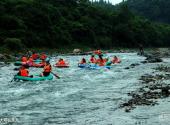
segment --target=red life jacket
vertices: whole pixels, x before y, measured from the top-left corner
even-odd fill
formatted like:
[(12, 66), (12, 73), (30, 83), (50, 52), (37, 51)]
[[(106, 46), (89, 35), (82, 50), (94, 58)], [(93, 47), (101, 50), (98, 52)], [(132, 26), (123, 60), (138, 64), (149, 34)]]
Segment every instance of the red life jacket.
[(44, 54), (42, 54), (41, 57), (42, 60), (44, 60), (48, 57)]
[(81, 60), (80, 64), (86, 64), (86, 61)]
[(91, 63), (95, 63), (96, 61), (97, 60), (93, 57), (91, 57), (90, 61)]
[(44, 72), (51, 72), (52, 68), (51, 69), (51, 65), (45, 65), (44, 68)]
[(28, 77), (29, 73), (27, 69), (22, 69), (19, 71), (21, 76)]
[(63, 60), (59, 62), (59, 65), (66, 65), (65, 61)]
[(111, 61), (114, 63), (120, 63), (122, 61), (118, 58), (115, 58)]
[(38, 54), (33, 54), (32, 57), (34, 60), (38, 59)]

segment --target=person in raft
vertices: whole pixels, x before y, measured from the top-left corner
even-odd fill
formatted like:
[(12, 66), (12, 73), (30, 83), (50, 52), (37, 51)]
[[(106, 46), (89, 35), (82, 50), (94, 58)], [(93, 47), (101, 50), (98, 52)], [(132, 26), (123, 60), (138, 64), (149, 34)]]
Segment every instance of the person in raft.
[(84, 58), (82, 58), (81, 62), (78, 64), (86, 64), (86, 59)]
[(37, 53), (33, 52), (32, 56), (33, 60), (35, 60), (39, 58), (39, 55)]
[(29, 76), (29, 72), (27, 68), (29, 67), (26, 65), (22, 65), (21, 68), (20, 68), (18, 73), (17, 74), (17, 75), (25, 77), (34, 77), (32, 76), (33, 75)]
[(96, 63), (96, 59), (94, 55), (92, 55), (90, 59), (90, 63)]
[(56, 64), (57, 65), (67, 65), (67, 64), (61, 57)]
[(112, 62), (113, 61), (109, 61), (109, 58), (106, 58), (106, 64), (104, 65), (109, 66), (111, 66)]
[(46, 65), (45, 63), (43, 74), (42, 72), (41, 76), (46, 76), (50, 75), (50, 74), (52, 70), (51, 63), (50, 65), (50, 60), (46, 60)]
[(94, 54), (98, 55), (102, 55), (102, 51), (99, 49), (98, 49), (94, 51)]
[(118, 63), (120, 63), (122, 61), (116, 56), (115, 55), (112, 61), (113, 64)]
[(28, 60), (26, 56), (24, 54), (21, 59), (22, 64), (23, 63), (27, 63)]
[(29, 58), (27, 62), (27, 65), (32, 66), (34, 65), (34, 62), (32, 56), (30, 57)]
[(103, 59), (101, 54), (100, 56), (99, 54), (99, 59), (97, 59), (96, 63), (100, 66), (104, 66), (106, 62), (107, 61)]
[(43, 65), (44, 67), (46, 65), (46, 61), (43, 59), (39, 64)]
[(46, 52), (43, 52), (40, 57), (41, 60), (45, 60), (47, 57), (48, 56), (44, 53)]

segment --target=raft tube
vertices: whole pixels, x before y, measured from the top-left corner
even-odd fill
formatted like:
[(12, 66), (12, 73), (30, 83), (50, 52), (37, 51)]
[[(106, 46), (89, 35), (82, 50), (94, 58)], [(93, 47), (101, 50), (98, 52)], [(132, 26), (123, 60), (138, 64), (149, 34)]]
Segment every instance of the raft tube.
[(93, 64), (78, 64), (78, 67), (82, 68), (93, 69), (103, 69), (101, 68), (111, 69), (112, 66), (100, 66)]
[[(17, 61), (13, 64), (16, 66), (26, 65), (27, 63), (19, 61)], [(34, 63), (38, 63), (37, 64), (41, 62), (41, 60), (34, 60)]]
[(84, 68), (89, 66), (89, 64), (78, 64), (79, 69), (80, 68)]
[(98, 65), (94, 66), (93, 65), (86, 68), (91, 69), (104, 69), (102, 68), (107, 69), (111, 69), (111, 66), (96, 66)]
[(53, 75), (51, 73), (49, 76), (45, 76), (41, 77), (37, 75), (34, 76), (36, 77), (25, 77), (17, 75), (14, 77), (14, 80), (18, 80), (29, 81), (38, 81), (51, 80), (53, 79)]
[(55, 67), (60, 68), (69, 68), (69, 65), (54, 65)]

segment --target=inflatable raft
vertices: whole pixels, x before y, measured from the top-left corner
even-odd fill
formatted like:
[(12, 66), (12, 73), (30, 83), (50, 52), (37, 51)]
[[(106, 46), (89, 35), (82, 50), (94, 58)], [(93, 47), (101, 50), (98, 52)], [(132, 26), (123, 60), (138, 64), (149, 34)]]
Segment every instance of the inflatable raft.
[(56, 65), (58, 64), (54, 65), (55, 67), (60, 68), (69, 68), (69, 65)]
[[(27, 65), (27, 63), (25, 62), (17, 61), (13, 64), (16, 66)], [(35, 63), (37, 64), (41, 62), (41, 60), (34, 60), (34, 64)]]
[(100, 66), (93, 64), (78, 64), (78, 67), (82, 68), (91, 69), (103, 69), (101, 68), (111, 69), (112, 66)]
[(84, 68), (89, 66), (89, 64), (78, 64), (79, 69), (80, 68)]
[(49, 76), (45, 76), (41, 77), (37, 75), (36, 75), (33, 77), (29, 77), (17, 76), (19, 75), (14, 76), (14, 80), (17, 81), (17, 80), (30, 81), (38, 81), (51, 80), (53, 79), (53, 75), (51, 73)]

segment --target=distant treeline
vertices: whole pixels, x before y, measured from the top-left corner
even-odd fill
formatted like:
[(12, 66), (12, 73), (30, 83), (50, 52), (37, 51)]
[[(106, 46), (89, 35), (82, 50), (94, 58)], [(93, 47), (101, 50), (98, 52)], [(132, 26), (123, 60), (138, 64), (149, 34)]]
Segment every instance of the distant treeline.
[(128, 5), (129, 9), (130, 9), (138, 15), (139, 15), (143, 16), (153, 21), (159, 22), (166, 23), (170, 24), (170, 0), (127, 0), (126, 3)]
[(109, 3), (104, 2), (101, 0), (98, 2), (91, 2), (87, 0), (0, 0), (0, 37), (1, 47), (5, 47), (12, 50), (21, 49), (25, 47), (28, 48), (61, 48), (78, 47), (101, 48), (126, 47), (137, 47), (140, 43), (147, 47), (170, 46), (170, 26), (168, 25), (153, 23), (148, 20), (138, 16), (134, 15), (129, 9), (126, 4), (122, 4), (119, 9), (115, 9), (115, 7)]

